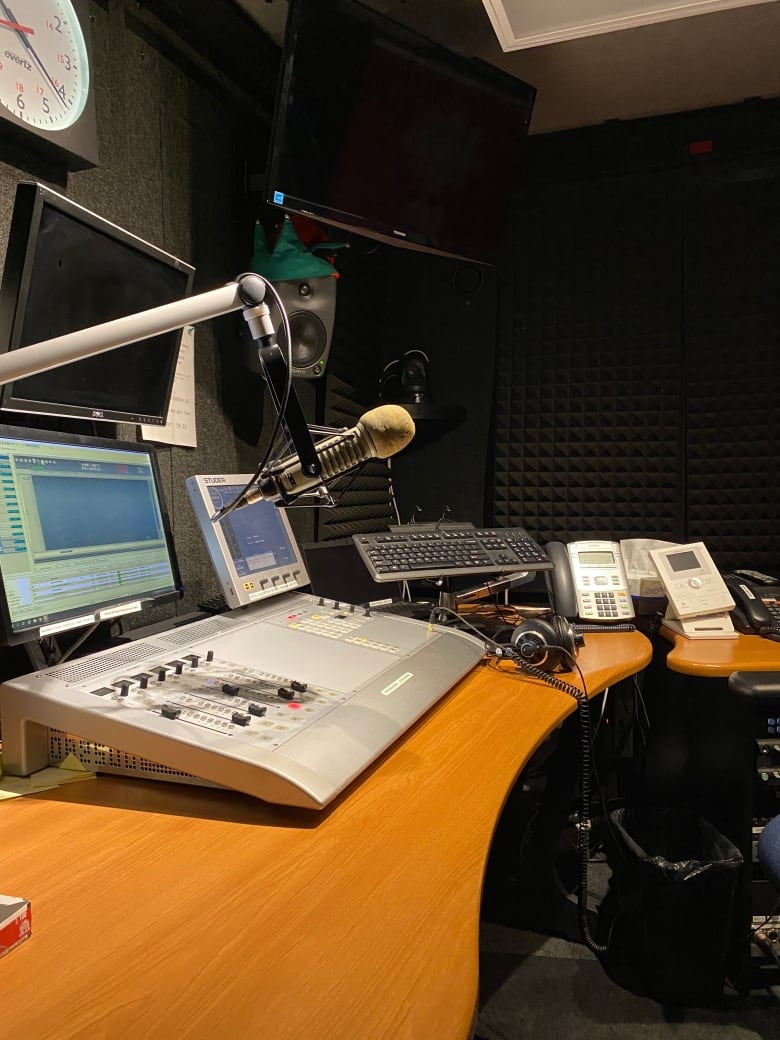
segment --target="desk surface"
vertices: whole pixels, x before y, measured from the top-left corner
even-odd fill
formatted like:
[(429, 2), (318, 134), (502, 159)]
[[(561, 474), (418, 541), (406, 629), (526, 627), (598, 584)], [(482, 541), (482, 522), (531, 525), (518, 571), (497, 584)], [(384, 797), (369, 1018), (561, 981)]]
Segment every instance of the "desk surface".
[[(108, 777), (0, 804), (0, 891), (32, 900), (33, 937), (0, 961), (3, 1021), (34, 1040), (170, 1040), (199, 1040), (216, 1036), (300, 1040), (461, 1040), (469, 1035), (477, 999), (479, 914), (482, 880), (493, 831), (507, 793), (532, 752), (575, 709), (575, 700), (537, 681), (484, 664), (467, 676), (346, 794), (322, 813), (274, 806), (231, 792)], [(589, 634), (579, 659), (591, 694), (645, 667), (652, 652), (642, 634)]]
[(738, 634), (737, 638), (719, 639), (689, 639), (662, 626), (661, 633), (674, 644), (666, 659), (667, 666), (672, 670), (684, 674), (702, 677), (728, 677), (736, 670), (753, 671), (780, 671), (780, 643), (755, 635)]

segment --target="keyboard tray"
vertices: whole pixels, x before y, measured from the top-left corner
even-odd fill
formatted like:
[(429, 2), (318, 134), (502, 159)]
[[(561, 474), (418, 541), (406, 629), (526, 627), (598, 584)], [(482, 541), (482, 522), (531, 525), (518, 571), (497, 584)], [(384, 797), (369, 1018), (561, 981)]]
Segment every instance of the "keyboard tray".
[(553, 565), (546, 553), (522, 528), (477, 528), (471, 524), (443, 524), (416, 524), (393, 527), (384, 533), (352, 535), (353, 541), (365, 564), (375, 581), (393, 581), (452, 576), (552, 570)]

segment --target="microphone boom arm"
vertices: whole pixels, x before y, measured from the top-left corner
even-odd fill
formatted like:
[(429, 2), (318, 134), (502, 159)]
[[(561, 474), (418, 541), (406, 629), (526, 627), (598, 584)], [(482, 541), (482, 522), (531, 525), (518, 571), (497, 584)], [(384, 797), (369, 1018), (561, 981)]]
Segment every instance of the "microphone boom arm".
[[(222, 287), (84, 329), (10, 351), (0, 356), (0, 385), (33, 375), (156, 336), (242, 309), (258, 351), (259, 358), (274, 404), (284, 423), (293, 446), (309, 476), (317, 476), (322, 469), (293, 384), (288, 387), (289, 368), (278, 344), (267, 304), (264, 299), (269, 282), (257, 273), (246, 273)], [(284, 414), (280, 411), (286, 396)]]
[[(239, 295), (243, 302), (243, 313), (250, 333), (257, 347), (259, 360), (277, 412), (283, 419), (292, 445), (301, 460), (303, 471), (309, 476), (319, 476), (321, 468), (312, 437), (301, 408), (299, 399), (290, 378), (290, 371), (278, 343), (268, 307), (264, 300), (268, 281), (255, 274), (240, 275), (236, 282)], [(277, 297), (278, 306), (282, 309), (281, 301)]]

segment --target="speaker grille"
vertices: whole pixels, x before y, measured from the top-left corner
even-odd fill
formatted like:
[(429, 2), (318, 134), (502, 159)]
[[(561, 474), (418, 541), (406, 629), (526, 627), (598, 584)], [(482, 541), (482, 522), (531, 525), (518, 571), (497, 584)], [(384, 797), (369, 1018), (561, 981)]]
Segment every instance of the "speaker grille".
[[(292, 375), (297, 378), (315, 379), (323, 376), (330, 351), (335, 315), (337, 281), (335, 277), (320, 277), (304, 280), (280, 281), (274, 284), (287, 314), (290, 325), (291, 342)], [(287, 341), (278, 307), (273, 306), (272, 315), (280, 344), (286, 351)]]
[[(293, 368), (304, 368), (315, 365), (319, 361), (323, 360), (328, 344), (328, 337), (326, 329), (323, 323), (316, 315), (303, 312), (297, 312), (289, 316), (292, 340), (291, 355)], [(283, 347), (286, 347), (286, 337), (282, 334), (279, 339)]]

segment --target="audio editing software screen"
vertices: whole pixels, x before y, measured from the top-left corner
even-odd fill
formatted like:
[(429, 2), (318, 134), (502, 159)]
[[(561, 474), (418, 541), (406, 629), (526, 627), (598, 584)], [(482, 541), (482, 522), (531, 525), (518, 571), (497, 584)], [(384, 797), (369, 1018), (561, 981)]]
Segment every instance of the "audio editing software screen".
[(3, 593), (0, 602), (6, 643), (47, 636), (179, 597), (180, 581), (161, 494), (155, 456), (147, 445), (0, 427), (0, 571)]

